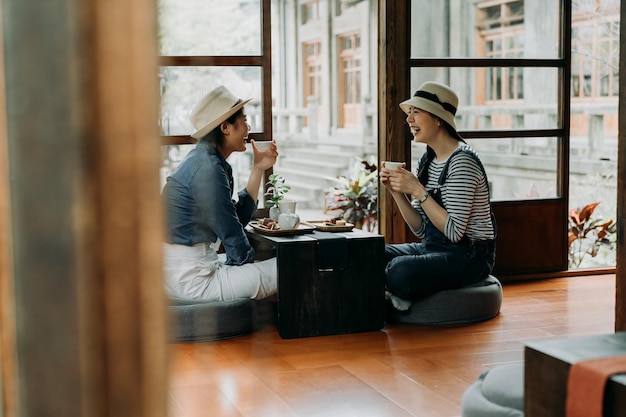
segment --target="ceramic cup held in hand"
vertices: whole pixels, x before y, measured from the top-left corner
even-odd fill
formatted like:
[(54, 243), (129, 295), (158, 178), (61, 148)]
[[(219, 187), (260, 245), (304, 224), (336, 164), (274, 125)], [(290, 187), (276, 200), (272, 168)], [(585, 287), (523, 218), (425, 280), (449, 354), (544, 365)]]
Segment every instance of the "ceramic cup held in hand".
[(403, 164), (402, 162), (396, 162), (384, 161), (383, 166), (384, 164), (384, 167), (390, 170), (395, 171), (399, 168), (401, 168)]
[(258, 141), (256, 139), (254, 144), (259, 151), (264, 152), (271, 148), (273, 142), (271, 141)]
[(281, 230), (285, 230), (294, 229), (298, 227), (300, 222), (300, 219), (298, 215), (294, 213), (284, 213), (279, 215), (278, 220), (278, 225)]

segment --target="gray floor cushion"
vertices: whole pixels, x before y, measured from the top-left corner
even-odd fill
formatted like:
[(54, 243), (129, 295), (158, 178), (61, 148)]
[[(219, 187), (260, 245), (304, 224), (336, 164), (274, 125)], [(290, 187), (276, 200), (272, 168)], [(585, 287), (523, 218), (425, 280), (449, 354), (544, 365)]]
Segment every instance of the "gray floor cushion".
[(524, 363), (502, 365), (485, 372), (464, 392), (461, 402), (462, 417), (523, 417), (524, 413)]
[(170, 328), (170, 341), (175, 342), (195, 342), (227, 339), (251, 333), (264, 323), (272, 320), (271, 316), (273, 307), (271, 301), (257, 301), (245, 298), (222, 302), (196, 300), (171, 297), (169, 308), (171, 321)]
[(491, 275), (484, 280), (458, 289), (442, 291), (414, 301), (408, 311), (402, 312), (394, 310), (390, 312), (390, 322), (432, 325), (443, 325), (464, 324), (486, 320), (494, 317), (499, 313), (502, 302), (502, 286), (496, 277)]

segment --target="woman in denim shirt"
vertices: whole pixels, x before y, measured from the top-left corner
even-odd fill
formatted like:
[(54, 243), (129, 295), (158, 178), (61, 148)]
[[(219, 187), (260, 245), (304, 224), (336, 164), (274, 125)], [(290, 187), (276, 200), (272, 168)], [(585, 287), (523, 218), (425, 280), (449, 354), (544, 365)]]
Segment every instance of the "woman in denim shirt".
[[(168, 177), (163, 192), (167, 218), (164, 248), (164, 272), (167, 293), (172, 296), (220, 301), (241, 298), (263, 299), (276, 293), (276, 258), (253, 263), (254, 251), (247, 238), (244, 228), (257, 208), (257, 198), (265, 170), (273, 166), (278, 155), (275, 143), (265, 152), (258, 151), (252, 139), (253, 163), (246, 187), (237, 193), (237, 201), (233, 200), (233, 181), (232, 168), (226, 160), (233, 152), (242, 152), (246, 150), (245, 140), (250, 129), (244, 111), (244, 105), (251, 100), (242, 101), (222, 86), (208, 93), (191, 112), (190, 120), (197, 130), (191, 135), (200, 141), (172, 175)], [(221, 244), (225, 253), (216, 253)]]

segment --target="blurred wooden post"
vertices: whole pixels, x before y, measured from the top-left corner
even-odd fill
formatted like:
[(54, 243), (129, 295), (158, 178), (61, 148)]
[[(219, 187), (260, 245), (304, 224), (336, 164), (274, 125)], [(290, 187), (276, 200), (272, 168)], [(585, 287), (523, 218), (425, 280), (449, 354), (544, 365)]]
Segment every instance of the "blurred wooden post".
[[(406, 161), (410, 170), (411, 149), (404, 114), (397, 105), (403, 100), (410, 96), (410, 74), (409, 69), (410, 47), (410, 33), (406, 33), (410, 26), (410, 2), (391, 0), (379, 0), (379, 64), (378, 89), (379, 93), (378, 116), (378, 146), (379, 166), (381, 161), (387, 160), (394, 161)], [(391, 196), (381, 184), (379, 190), (379, 232), (384, 235), (386, 243), (405, 242), (407, 238), (407, 227)]]
[(8, 119), (0, 121), (0, 221), (0, 258), (2, 382), (2, 411), (3, 417), (32, 416), (101, 416), (158, 417), (166, 415), (167, 349), (165, 301), (161, 276), (162, 213), (159, 194), (158, 82), (156, 12), (153, 0), (63, 0), (36, 0), (12, 3), (4, 8), (3, 31), (4, 61), (0, 97), (0, 114)]

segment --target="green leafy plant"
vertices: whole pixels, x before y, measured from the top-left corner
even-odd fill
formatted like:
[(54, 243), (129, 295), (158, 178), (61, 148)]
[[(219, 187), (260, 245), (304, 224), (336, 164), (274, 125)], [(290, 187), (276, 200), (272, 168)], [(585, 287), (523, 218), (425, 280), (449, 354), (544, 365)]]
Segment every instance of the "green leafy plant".
[(359, 159), (353, 166), (352, 171), (343, 176), (332, 178), (326, 177), (329, 179), (336, 182), (336, 186), (332, 187), (326, 195), (326, 210), (342, 210), (341, 218), (359, 227), (366, 226), (369, 231), (373, 231), (377, 224), (377, 188), (378, 170), (375, 161), (367, 162), (369, 161)]
[(290, 191), (291, 187), (285, 184), (285, 177), (275, 174), (271, 174), (268, 178), (267, 186), (268, 185), (265, 196), (269, 196), (264, 203), (266, 208), (277, 207), (279, 203), (284, 197), (286, 193)]
[(575, 268), (580, 267), (587, 255), (593, 257), (597, 256), (601, 248), (605, 248), (612, 251), (615, 247), (615, 240), (617, 228), (616, 222), (612, 219), (605, 221), (600, 218), (593, 218), (592, 215), (600, 202), (597, 202), (586, 205), (581, 209), (570, 209), (568, 226), (568, 259), (570, 268)]

